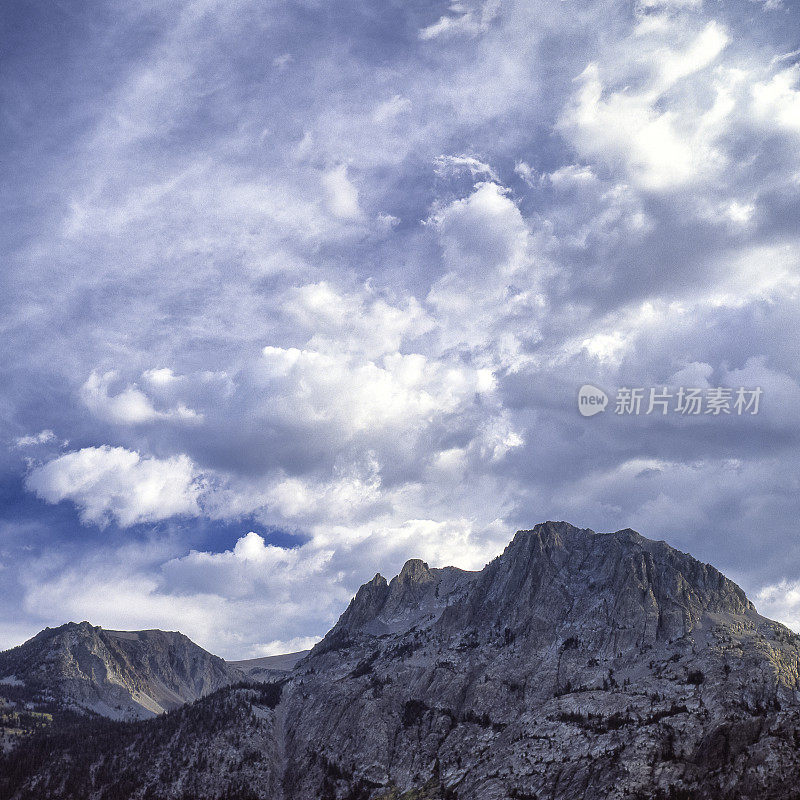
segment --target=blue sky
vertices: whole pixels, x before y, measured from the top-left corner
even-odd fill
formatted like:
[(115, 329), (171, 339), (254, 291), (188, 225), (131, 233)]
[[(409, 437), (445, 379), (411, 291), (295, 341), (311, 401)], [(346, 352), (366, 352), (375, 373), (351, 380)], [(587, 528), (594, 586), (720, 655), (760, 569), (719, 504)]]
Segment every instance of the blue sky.
[[(800, 629), (800, 336), (800, 228), (800, 19), (791, 2), (740, 0), (371, 2), (12, 2), (0, 8), (1, 242), (0, 647), (15, 645), (45, 626), (83, 618), (106, 627), (179, 629), (226, 658), (254, 656), (307, 646), (333, 623), (356, 588), (375, 573), (394, 574), (408, 556), (475, 569), (497, 554), (517, 529), (555, 518), (604, 532), (630, 526), (713, 563), (741, 582), (761, 610)], [(601, 387), (762, 387), (759, 415), (578, 415), (576, 393), (585, 382)]]

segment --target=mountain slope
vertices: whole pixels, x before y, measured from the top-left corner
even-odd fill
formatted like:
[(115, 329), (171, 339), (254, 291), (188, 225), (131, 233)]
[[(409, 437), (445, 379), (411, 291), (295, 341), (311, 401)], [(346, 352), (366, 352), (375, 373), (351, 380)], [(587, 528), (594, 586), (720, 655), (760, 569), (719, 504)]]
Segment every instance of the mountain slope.
[[(214, 798), (228, 797), (341, 800), (373, 800), (403, 796), (475, 800), (657, 799), (790, 800), (800, 794), (800, 639), (783, 626), (761, 617), (739, 588), (713, 568), (628, 530), (602, 535), (561, 523), (547, 523), (517, 534), (504, 553), (478, 573), (429, 569), (421, 562), (411, 561), (391, 583), (378, 576), (362, 587), (331, 633), (293, 668), (267, 705), (247, 699), (248, 687), (226, 689), (211, 698), (154, 720), (100, 736), (86, 758), (65, 740), (32, 739), (45, 761), (19, 756), (0, 765), (9, 774), (2, 797), (27, 798), (47, 784), (49, 797)], [(131, 778), (123, 788), (112, 774), (121, 764)], [(81, 794), (68, 788), (82, 775)]]
[(291, 671), (296, 664), (311, 651), (306, 650), (278, 655), (260, 657), (244, 660), (226, 662), (228, 666), (240, 672), (243, 680), (258, 682), (267, 682), (278, 681), (285, 677), (286, 673)]
[(32, 701), (48, 699), (69, 708), (97, 713), (114, 719), (137, 719), (146, 718), (194, 700), (242, 677), (240, 672), (198, 646), (182, 634), (155, 630), (132, 632), (105, 630), (84, 622), (67, 624), (54, 629), (46, 629), (21, 646), (0, 653), (0, 688), (14, 687)]

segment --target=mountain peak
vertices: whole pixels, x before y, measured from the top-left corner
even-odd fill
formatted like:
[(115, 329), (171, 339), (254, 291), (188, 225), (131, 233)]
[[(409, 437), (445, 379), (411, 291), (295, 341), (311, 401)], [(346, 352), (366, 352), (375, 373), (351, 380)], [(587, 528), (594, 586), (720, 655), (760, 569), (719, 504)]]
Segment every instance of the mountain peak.
[(223, 660), (205, 651), (181, 633), (156, 630), (136, 631), (107, 630), (84, 621), (79, 623), (69, 622), (56, 628), (46, 628), (24, 644), (0, 654), (0, 679), (12, 680), (15, 685), (22, 685), (34, 697), (44, 684), (64, 700), (67, 706), (91, 711), (114, 718), (136, 718), (149, 717), (197, 698), (239, 679), (242, 674), (227, 666)]
[(84, 620), (78, 623), (73, 621), (68, 622), (61, 626), (49, 630), (55, 631), (66, 630), (76, 630), (88, 631), (99, 630), (99, 626), (97, 627), (93, 626), (90, 622)]
[(531, 529), (518, 530), (507, 548), (512, 548), (533, 540), (539, 543), (542, 547), (551, 546), (559, 547), (565, 545), (572, 537), (591, 536), (597, 535), (591, 529), (580, 529), (564, 521), (547, 521), (536, 525)]
[(695, 628), (707, 614), (754, 614), (754, 608), (740, 588), (715, 569), (661, 542), (651, 541), (629, 528), (612, 533), (598, 533), (562, 522), (545, 522), (517, 533), (504, 552), (483, 570), (468, 603), (448, 609), (442, 621), (449, 630), (466, 627), (476, 630), (492, 630), (496, 626), (538, 631), (540, 636), (552, 636), (569, 627), (591, 630), (597, 647), (617, 645), (638, 648), (662, 639), (679, 638)]
[(337, 623), (312, 652), (318, 654), (337, 649), (361, 634), (378, 635), (403, 632), (418, 626), (427, 627), (434, 623), (449, 604), (461, 596), (465, 587), (473, 582), (478, 574), (468, 572), (452, 567), (432, 570), (422, 559), (409, 559), (398, 574), (389, 582), (379, 573), (370, 581), (362, 585)]
[(418, 583), (435, 579), (428, 566), (429, 565), (420, 559), (415, 558), (407, 560), (396, 579), (401, 583), (410, 582), (416, 582)]

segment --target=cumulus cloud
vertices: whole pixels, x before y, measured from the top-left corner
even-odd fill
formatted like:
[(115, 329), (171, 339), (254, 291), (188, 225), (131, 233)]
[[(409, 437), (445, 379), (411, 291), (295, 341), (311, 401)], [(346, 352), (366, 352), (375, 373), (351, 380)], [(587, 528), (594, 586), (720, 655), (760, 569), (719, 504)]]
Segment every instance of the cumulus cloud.
[(370, 358), (400, 351), (406, 343), (410, 344), (434, 327), (434, 322), (416, 298), (409, 296), (393, 301), (380, 296), (367, 285), (362, 292), (345, 292), (325, 280), (317, 283), (293, 287), (287, 291), (282, 304), (283, 311), (289, 315), (295, 323), (310, 334), (307, 344), (314, 349), (340, 353), (344, 351), (354, 353), (359, 352)]
[(331, 214), (342, 220), (358, 220), (362, 214), (359, 205), (358, 190), (348, 177), (346, 165), (340, 165), (323, 173), (322, 180), (322, 185), (325, 193), (326, 205)]
[(605, 83), (598, 64), (590, 64), (577, 79), (577, 90), (558, 125), (584, 158), (600, 159), (610, 169), (623, 170), (625, 175), (649, 189), (665, 189), (698, 180), (709, 170), (724, 166), (723, 156), (714, 144), (720, 121), (726, 115), (726, 99), (719, 88), (714, 91), (713, 76), (706, 77), (713, 99), (705, 108), (681, 107), (681, 102), (688, 102), (677, 89), (683, 79), (707, 69), (716, 60), (729, 42), (727, 31), (715, 22), (710, 22), (680, 49), (670, 45), (677, 31), (673, 25), (666, 29), (670, 38), (644, 34), (642, 43), (651, 56), (651, 75), (640, 87), (625, 86), (616, 90)]
[[(166, 419), (175, 419), (185, 421), (194, 421), (198, 419), (197, 413), (183, 404), (164, 410), (157, 410), (148, 396), (135, 385), (129, 385), (122, 388), (115, 394), (111, 394), (113, 384), (117, 382), (120, 376), (118, 371), (112, 370), (104, 373), (93, 372), (81, 388), (81, 397), (86, 406), (100, 418), (114, 423), (136, 425)], [(177, 380), (170, 370), (149, 370), (144, 377), (155, 386), (166, 386)]]
[(433, 220), (442, 241), (445, 262), (452, 271), (497, 274), (509, 276), (523, 266), (526, 255), (528, 230), (518, 209), (503, 188), (493, 181), (479, 184), (468, 197), (454, 201), (434, 216)]
[(438, 157), (435, 162), (436, 166), (436, 173), (441, 176), (446, 176), (450, 174), (468, 173), (473, 179), (480, 177), (495, 182), (499, 180), (494, 170), (487, 164), (472, 156), (462, 155), (443, 155)]
[(292, 549), (266, 544), (264, 538), (256, 532), (251, 531), (237, 540), (232, 550), (215, 553), (192, 551), (188, 555), (165, 562), (162, 567), (166, 587), (169, 592), (197, 593), (203, 591), (232, 598), (251, 597), (267, 585), (273, 601), (300, 604), (293, 587), (299, 587), (303, 582), (317, 579), (326, 580), (325, 570), (333, 555), (333, 550), (321, 550), (311, 546)]
[(287, 422), (297, 420), (304, 426), (335, 419), (339, 428), (353, 433), (397, 426), (408, 427), (423, 424), (438, 414), (451, 413), (480, 393), (490, 391), (494, 384), (490, 371), (461, 369), (430, 362), (421, 354), (404, 355), (397, 353), (385, 356), (380, 362), (353, 363), (347, 358), (316, 351), (268, 346), (263, 350), (265, 365), (264, 376), (274, 395), (281, 399), (273, 405), (273, 413)]
[(539, 289), (548, 270), (545, 258), (537, 259), (536, 243), (528, 225), (506, 188), (492, 182), (479, 182), (467, 197), (457, 199), (436, 211), (429, 221), (437, 233), (446, 272), (431, 288), (426, 299), (437, 316), (442, 346), (470, 349), (478, 362), (495, 369), (513, 366), (525, 341), (533, 341), (538, 337), (537, 326), (545, 301)]
[(54, 503), (69, 499), (80, 508), (81, 517), (84, 521), (102, 525), (113, 519), (125, 526), (143, 522), (152, 522), (183, 514), (193, 515), (199, 512), (197, 501), (199, 490), (195, 468), (189, 459), (184, 456), (161, 459), (142, 456), (137, 452), (118, 447), (101, 446), (86, 448), (60, 456), (32, 470), (26, 480), (27, 487), (47, 502)]

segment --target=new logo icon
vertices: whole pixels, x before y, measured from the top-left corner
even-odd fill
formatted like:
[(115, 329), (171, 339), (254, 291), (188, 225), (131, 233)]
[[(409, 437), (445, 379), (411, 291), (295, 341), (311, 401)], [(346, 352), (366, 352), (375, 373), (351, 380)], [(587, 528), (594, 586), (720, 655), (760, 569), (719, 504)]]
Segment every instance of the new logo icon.
[(586, 384), (581, 387), (578, 394), (578, 408), (581, 415), (585, 417), (591, 417), (605, 410), (608, 401), (608, 397), (604, 391), (592, 385)]

